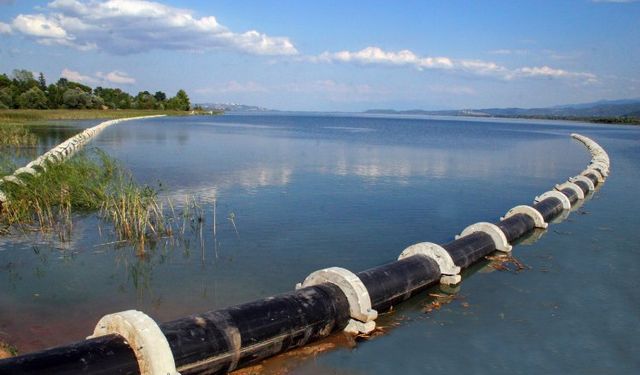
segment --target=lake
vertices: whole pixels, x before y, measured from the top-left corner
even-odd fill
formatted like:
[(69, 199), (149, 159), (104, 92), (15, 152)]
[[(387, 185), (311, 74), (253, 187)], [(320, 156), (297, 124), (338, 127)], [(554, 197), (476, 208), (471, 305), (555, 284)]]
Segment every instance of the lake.
[[(610, 154), (612, 173), (600, 190), (565, 221), (551, 225), (538, 241), (516, 246), (513, 253), (526, 269), (497, 270), (484, 263), (468, 269), (457, 290), (434, 288), (398, 306), (377, 321), (387, 333), (355, 344), (337, 344), (333, 349), (309, 358), (286, 362), (291, 374), (440, 374), (637, 373), (640, 369), (640, 295), (637, 275), (640, 267), (640, 203), (636, 196), (640, 182), (640, 127), (545, 121), (311, 113), (263, 113), (161, 118), (126, 122), (108, 128), (91, 143), (122, 162), (139, 183), (151, 185), (180, 210), (194, 200), (204, 212), (203, 225), (187, 224), (183, 239), (163, 239), (151, 245), (144, 256), (137, 256), (134, 247), (116, 243), (110, 228), (94, 215), (76, 215), (71, 241), (62, 243), (43, 235), (0, 236), (0, 339), (16, 345), (22, 353), (80, 340), (89, 335), (101, 315), (136, 308), (161, 321), (249, 301), (291, 290), (312, 271), (337, 265), (355, 272), (395, 260), (403, 248), (421, 241), (447, 243), (465, 227), (479, 221), (496, 221), (513, 206), (531, 203), (536, 196), (582, 171), (591, 158), (585, 147), (568, 136), (574, 131), (594, 139)], [(99, 121), (86, 121), (37, 129), (44, 144), (50, 146)]]

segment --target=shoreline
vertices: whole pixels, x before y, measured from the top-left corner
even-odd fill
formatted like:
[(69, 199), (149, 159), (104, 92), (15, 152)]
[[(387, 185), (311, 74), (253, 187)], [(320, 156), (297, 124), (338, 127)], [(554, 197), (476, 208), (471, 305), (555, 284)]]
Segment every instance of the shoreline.
[(102, 119), (106, 120), (133, 117), (156, 115), (177, 116), (185, 116), (197, 114), (190, 111), (152, 110), (139, 110), (135, 109), (125, 110), (78, 110), (66, 109), (44, 110), (6, 109), (0, 111), (0, 126), (7, 125), (45, 125), (49, 121), (97, 120)]

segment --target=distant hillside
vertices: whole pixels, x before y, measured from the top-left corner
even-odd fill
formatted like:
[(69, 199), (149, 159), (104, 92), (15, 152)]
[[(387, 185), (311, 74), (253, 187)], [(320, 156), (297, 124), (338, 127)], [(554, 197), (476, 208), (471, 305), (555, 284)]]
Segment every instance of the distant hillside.
[(414, 110), (410, 110), (398, 111), (390, 109), (375, 109), (366, 111), (366, 113), (389, 114), (438, 115), (463, 116), (496, 117), (515, 117), (548, 118), (587, 119), (635, 118), (640, 122), (640, 99), (631, 99), (627, 100), (622, 100), (602, 101), (542, 108), (496, 108), (453, 110), (436, 111)]
[(201, 103), (197, 105), (206, 110), (211, 110), (229, 112), (262, 112), (273, 111), (263, 107), (247, 105), (232, 103)]

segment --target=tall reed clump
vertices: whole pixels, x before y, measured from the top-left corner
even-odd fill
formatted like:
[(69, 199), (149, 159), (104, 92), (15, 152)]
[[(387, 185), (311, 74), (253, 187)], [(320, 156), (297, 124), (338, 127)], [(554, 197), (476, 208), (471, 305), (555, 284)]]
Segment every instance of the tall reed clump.
[(113, 233), (119, 242), (130, 242), (136, 244), (143, 252), (147, 241), (177, 235), (183, 238), (188, 227), (194, 231), (199, 231), (202, 238), (202, 223), (204, 219), (204, 211), (194, 198), (188, 199), (181, 215), (177, 214), (169, 200), (170, 215), (166, 216), (154, 189), (136, 184), (132, 176), (113, 159), (100, 150), (95, 149), (79, 153), (63, 163), (48, 164), (37, 176), (23, 174), (19, 176), (23, 183), (17, 184), (5, 181), (0, 187), (9, 200), (0, 207), (0, 233), (10, 233), (13, 227), (27, 231), (37, 231), (56, 234), (61, 241), (69, 241), (73, 225), (73, 213), (97, 213), (101, 220), (113, 225)]
[(8, 198), (7, 203), (3, 205), (0, 215), (0, 222), (6, 230), (11, 227), (18, 227), (25, 230), (40, 231), (47, 232), (53, 230), (59, 234), (61, 240), (67, 240), (72, 227), (72, 211), (87, 212), (99, 209), (101, 204), (106, 198), (115, 177), (119, 173), (119, 168), (115, 162), (104, 153), (97, 150), (81, 153), (64, 163), (52, 164), (47, 165), (46, 170), (36, 176), (24, 174), (19, 177), (24, 184), (18, 184), (7, 182), (3, 183), (2, 190)]
[(156, 192), (148, 186), (137, 186), (129, 176), (123, 175), (119, 177), (120, 181), (116, 184), (114, 189), (108, 193), (100, 208), (101, 217), (113, 223), (116, 236), (120, 240), (135, 242), (143, 247), (147, 238), (151, 237), (155, 238), (172, 234), (166, 223), (162, 207), (158, 202)]
[(23, 126), (17, 125), (2, 125), (0, 128), (0, 146), (33, 146), (37, 144), (38, 140), (37, 136), (35, 135)]

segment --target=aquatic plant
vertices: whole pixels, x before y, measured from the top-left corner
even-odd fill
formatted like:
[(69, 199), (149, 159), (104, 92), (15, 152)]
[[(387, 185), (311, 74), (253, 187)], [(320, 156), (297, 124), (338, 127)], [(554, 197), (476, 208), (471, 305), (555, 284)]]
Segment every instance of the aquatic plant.
[(158, 237), (171, 234), (172, 232), (166, 222), (162, 207), (158, 202), (156, 192), (148, 186), (137, 186), (130, 177), (126, 177), (117, 184), (113, 190), (107, 194), (100, 208), (100, 216), (113, 223), (116, 236), (120, 240), (137, 242), (143, 249), (147, 237)]
[(37, 136), (30, 132), (26, 127), (18, 125), (0, 125), (0, 147), (5, 146), (32, 146), (37, 144), (38, 140)]
[(20, 175), (21, 183), (3, 182), (2, 189), (8, 200), (0, 212), (0, 224), (6, 227), (18, 227), (24, 230), (48, 231), (55, 230), (63, 240), (67, 239), (71, 229), (71, 217), (72, 211), (86, 212), (98, 209), (106, 197), (109, 190), (113, 188), (114, 176), (120, 172), (116, 162), (103, 152), (94, 149), (88, 152), (84, 152), (64, 163), (51, 163), (47, 164), (46, 170), (36, 176), (25, 174)]

